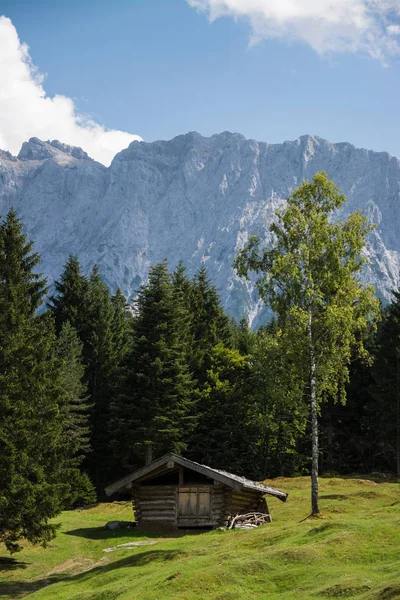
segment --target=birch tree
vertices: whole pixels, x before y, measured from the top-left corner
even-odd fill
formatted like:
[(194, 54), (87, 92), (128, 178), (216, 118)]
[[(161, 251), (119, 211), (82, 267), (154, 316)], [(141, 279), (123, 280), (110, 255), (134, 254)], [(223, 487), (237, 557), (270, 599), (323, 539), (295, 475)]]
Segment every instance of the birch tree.
[(369, 360), (368, 353), (363, 344), (363, 335), (369, 323), (378, 313), (378, 305), (373, 289), (360, 283), (359, 277), (366, 259), (363, 250), (367, 235), (372, 228), (359, 212), (354, 212), (344, 221), (333, 221), (332, 216), (347, 200), (325, 173), (319, 173), (309, 182), (304, 182), (290, 196), (284, 208), (276, 212), (276, 220), (270, 227), (271, 243), (262, 247), (258, 237), (253, 236), (234, 262), (239, 275), (248, 277), (251, 271), (257, 275), (256, 283), (261, 298), (276, 313), (282, 332), (280, 338), (288, 369), (288, 377), (293, 375), (302, 382), (298, 401), (308, 400), (310, 411), (312, 445), (311, 490), (312, 515), (319, 514), (318, 493), (318, 416), (320, 403), (330, 397), (345, 404), (350, 360), (357, 356)]

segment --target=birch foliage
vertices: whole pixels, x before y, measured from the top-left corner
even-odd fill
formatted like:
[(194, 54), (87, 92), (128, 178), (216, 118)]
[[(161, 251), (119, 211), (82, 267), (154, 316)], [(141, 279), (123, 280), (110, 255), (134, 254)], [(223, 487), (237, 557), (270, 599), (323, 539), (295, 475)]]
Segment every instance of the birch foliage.
[[(325, 173), (317, 173), (311, 182), (304, 182), (290, 196), (284, 208), (276, 213), (276, 220), (270, 227), (272, 242), (263, 248), (258, 237), (253, 237), (237, 257), (235, 265), (239, 274), (246, 277), (253, 271), (257, 276), (256, 284), (261, 298), (277, 315), (281, 333), (282, 345), (287, 359), (288, 373), (294, 371), (303, 384), (300, 400), (307, 397), (312, 405), (313, 437), (313, 463), (318, 460), (316, 416), (319, 403), (328, 397), (345, 404), (350, 362), (355, 355), (368, 360), (368, 354), (362, 341), (369, 323), (378, 313), (378, 303), (372, 288), (361, 283), (359, 277), (367, 259), (363, 251), (367, 236), (372, 227), (361, 213), (355, 211), (344, 220), (333, 220), (332, 216), (347, 200)], [(318, 513), (318, 505), (313, 503), (313, 513)], [(317, 474), (317, 464), (312, 472)]]

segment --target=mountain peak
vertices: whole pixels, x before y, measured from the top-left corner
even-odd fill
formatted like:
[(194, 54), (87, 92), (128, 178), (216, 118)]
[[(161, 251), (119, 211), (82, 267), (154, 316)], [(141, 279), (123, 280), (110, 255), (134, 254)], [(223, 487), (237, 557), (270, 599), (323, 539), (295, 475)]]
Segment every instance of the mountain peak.
[(18, 155), (18, 159), (23, 160), (43, 160), (59, 156), (61, 153), (77, 159), (92, 160), (87, 154), (87, 153), (80, 148), (64, 144), (57, 140), (49, 141), (45, 142), (36, 137), (31, 137), (28, 142), (24, 142)]

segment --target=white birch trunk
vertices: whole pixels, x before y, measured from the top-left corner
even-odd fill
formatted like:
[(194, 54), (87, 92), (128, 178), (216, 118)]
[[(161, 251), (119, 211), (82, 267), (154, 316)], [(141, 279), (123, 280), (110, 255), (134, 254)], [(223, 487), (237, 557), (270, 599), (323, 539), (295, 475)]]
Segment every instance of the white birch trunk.
[(318, 496), (318, 490), (319, 486), (318, 481), (319, 452), (318, 441), (318, 417), (317, 402), (316, 379), (316, 365), (312, 334), (312, 315), (310, 311), (309, 319), (308, 332), (310, 347), (310, 390), (311, 412), (312, 444), (312, 456), (311, 479), (311, 493), (312, 515), (316, 515), (319, 514)]

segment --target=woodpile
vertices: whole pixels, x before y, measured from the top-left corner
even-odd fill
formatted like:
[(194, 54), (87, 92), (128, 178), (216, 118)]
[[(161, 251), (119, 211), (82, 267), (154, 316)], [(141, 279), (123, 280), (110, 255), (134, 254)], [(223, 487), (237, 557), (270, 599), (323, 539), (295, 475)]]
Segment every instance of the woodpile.
[(251, 512), (244, 514), (238, 514), (230, 519), (230, 521), (228, 529), (239, 529), (250, 530), (265, 524), (272, 522), (271, 514), (256, 512)]

